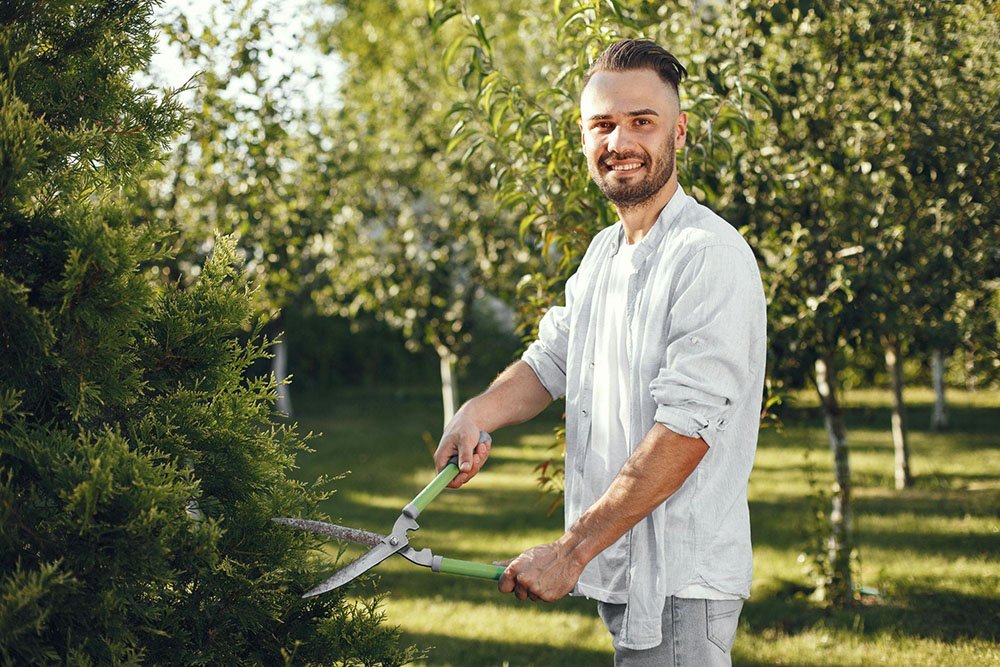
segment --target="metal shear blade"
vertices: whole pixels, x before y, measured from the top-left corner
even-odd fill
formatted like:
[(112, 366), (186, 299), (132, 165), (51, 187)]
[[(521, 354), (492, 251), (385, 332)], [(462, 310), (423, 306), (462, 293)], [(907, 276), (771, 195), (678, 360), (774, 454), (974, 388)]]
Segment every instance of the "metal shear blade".
[[(429, 568), (433, 571), (494, 580), (500, 579), (504, 567), (434, 556), (430, 549), (416, 550), (409, 546), (408, 532), (420, 529), (416, 518), (459, 473), (456, 454), (428, 485), (409, 503), (405, 506), (394, 524), (391, 534), (385, 536), (357, 529), (305, 519), (274, 518), (273, 521), (298, 529), (330, 536), (371, 546), (370, 550), (322, 583), (305, 593), (302, 597), (311, 597), (337, 588), (351, 581), (396, 553), (416, 564)], [(480, 432), (480, 443), (488, 443), (490, 439), (488, 433)]]
[(306, 598), (321, 594), (342, 586), (383, 561), (398, 550), (386, 542), (375, 547), (336, 573), (328, 579), (307, 592), (302, 596)]

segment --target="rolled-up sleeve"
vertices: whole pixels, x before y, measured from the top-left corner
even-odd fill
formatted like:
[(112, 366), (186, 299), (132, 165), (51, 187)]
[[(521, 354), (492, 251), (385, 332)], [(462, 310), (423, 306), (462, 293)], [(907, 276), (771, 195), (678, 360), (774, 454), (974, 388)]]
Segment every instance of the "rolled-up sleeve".
[(554, 306), (549, 309), (540, 321), (538, 338), (528, 348), (522, 356), (522, 360), (530, 366), (545, 388), (556, 401), (566, 394), (566, 362), (568, 353), (570, 316), (573, 300), (573, 291), (578, 275), (576, 273), (567, 281), (565, 293), (565, 306)]
[(736, 247), (717, 245), (700, 249), (692, 257), (680, 274), (672, 295), (667, 323), (663, 364), (649, 388), (656, 405), (655, 420), (675, 432), (685, 436), (703, 439), (711, 448), (716, 440), (715, 435), (725, 429), (735, 400), (751, 379), (751, 365), (754, 361), (754, 347), (764, 334), (765, 318), (759, 275), (752, 256)]

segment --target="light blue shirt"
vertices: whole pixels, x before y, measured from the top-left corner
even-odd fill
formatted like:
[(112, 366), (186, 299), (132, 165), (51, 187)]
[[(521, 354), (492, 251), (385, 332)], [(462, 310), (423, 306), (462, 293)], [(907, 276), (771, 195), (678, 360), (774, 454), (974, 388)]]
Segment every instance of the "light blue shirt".
[[(693, 583), (742, 597), (749, 597), (752, 567), (747, 487), (756, 447), (763, 386), (766, 340), (766, 306), (756, 261), (748, 245), (731, 225), (678, 189), (633, 254), (626, 303), (626, 346), (629, 418), (625, 447), (629, 456), (657, 421), (680, 435), (704, 439), (709, 451), (680, 489), (626, 533), (617, 544), (627, 555), (626, 575), (621, 583), (602, 580), (602, 558), (583, 574), (574, 594), (600, 598), (608, 592), (627, 603), (619, 644), (637, 651), (661, 644), (661, 615), (665, 599)], [(565, 305), (551, 308), (540, 322), (539, 337), (522, 356), (554, 399), (566, 396), (565, 522), (568, 528), (607, 490), (617, 472), (591, 461), (591, 429), (593, 405), (597, 296), (607, 289), (611, 264), (623, 237), (620, 221), (596, 234), (578, 270), (567, 283)]]

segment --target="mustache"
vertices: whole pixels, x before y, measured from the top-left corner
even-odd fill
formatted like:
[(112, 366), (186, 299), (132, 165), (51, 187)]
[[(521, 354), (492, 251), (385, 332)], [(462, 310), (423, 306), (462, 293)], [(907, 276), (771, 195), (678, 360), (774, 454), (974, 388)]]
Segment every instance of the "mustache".
[(632, 151), (620, 152), (610, 151), (601, 157), (600, 162), (606, 166), (608, 165), (608, 161), (613, 160), (636, 159), (646, 163), (649, 157), (644, 153), (640, 153)]

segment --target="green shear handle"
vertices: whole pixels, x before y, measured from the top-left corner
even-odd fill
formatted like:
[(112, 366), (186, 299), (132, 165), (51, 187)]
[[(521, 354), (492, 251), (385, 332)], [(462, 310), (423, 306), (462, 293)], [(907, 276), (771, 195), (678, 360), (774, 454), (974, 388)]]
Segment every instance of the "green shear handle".
[(467, 576), (484, 579), (499, 580), (506, 568), (502, 566), (435, 556), (432, 566), (433, 572)]
[[(451, 456), (448, 463), (426, 487), (404, 508), (403, 513), (407, 516), (415, 519), (459, 474), (458, 459), (457, 454)], [(480, 431), (479, 443), (485, 443), (490, 441), (490, 435), (484, 431)]]
[[(451, 457), (446, 465), (431, 482), (426, 485), (403, 510), (403, 514), (414, 520), (459, 474), (458, 459), (457, 454)], [(499, 580), (506, 567), (494, 565), (435, 556), (432, 563), (433, 572), (467, 576), (484, 579)], [(488, 433), (480, 431), (479, 443), (489, 442), (490, 437)]]

